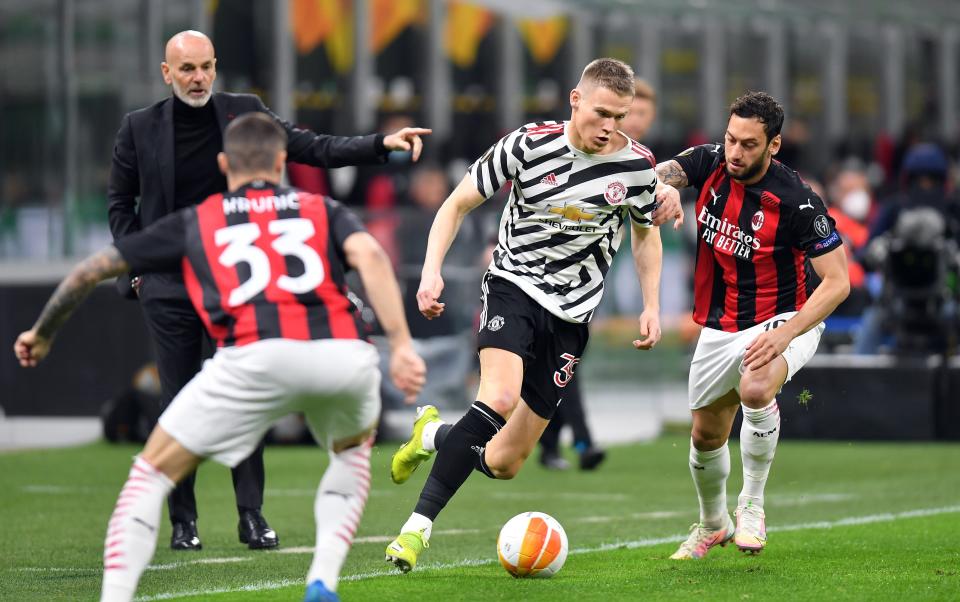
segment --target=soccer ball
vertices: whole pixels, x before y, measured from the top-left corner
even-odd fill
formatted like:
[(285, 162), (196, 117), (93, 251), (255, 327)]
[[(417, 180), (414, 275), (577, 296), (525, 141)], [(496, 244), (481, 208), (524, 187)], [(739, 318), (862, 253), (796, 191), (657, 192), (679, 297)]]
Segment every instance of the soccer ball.
[(498, 558), (503, 567), (514, 577), (533, 577), (544, 578), (553, 576), (562, 568), (568, 553), (568, 540), (563, 528), (552, 516), (541, 512), (527, 512), (511, 518), (501, 529), (497, 542)]

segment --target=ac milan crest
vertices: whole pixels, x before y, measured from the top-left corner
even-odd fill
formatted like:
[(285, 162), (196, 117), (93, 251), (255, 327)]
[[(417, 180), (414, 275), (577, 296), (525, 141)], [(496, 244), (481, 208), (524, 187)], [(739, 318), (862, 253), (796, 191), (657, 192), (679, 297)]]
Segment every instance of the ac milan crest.
[(761, 229), (764, 223), (764, 215), (762, 210), (758, 210), (752, 217), (751, 222), (751, 226), (754, 231), (757, 231)]

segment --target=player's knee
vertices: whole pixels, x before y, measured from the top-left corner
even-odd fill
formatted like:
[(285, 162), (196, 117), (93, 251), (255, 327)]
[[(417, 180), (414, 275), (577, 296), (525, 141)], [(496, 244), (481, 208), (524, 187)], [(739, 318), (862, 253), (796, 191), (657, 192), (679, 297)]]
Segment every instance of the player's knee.
[(691, 435), (693, 444), (696, 449), (700, 451), (712, 451), (720, 448), (726, 443), (728, 434), (724, 433), (711, 431), (704, 429), (698, 429), (694, 428)]
[(522, 465), (522, 461), (516, 461), (514, 462), (508, 462), (495, 466), (489, 466), (490, 469), (494, 476), (499, 480), (511, 480), (518, 474)]
[(748, 407), (755, 407), (757, 408), (767, 406), (775, 395), (770, 392), (771, 387), (766, 383), (760, 380), (753, 380), (741, 383), (740, 392), (740, 398), (742, 403)]
[(485, 454), (484, 459), (491, 473), (498, 479), (505, 480), (509, 480), (515, 477), (519, 472), (527, 456), (526, 454), (519, 454), (512, 451), (508, 451), (497, 454)]
[(488, 405), (503, 418), (509, 417), (518, 404), (520, 397), (519, 390), (515, 390), (511, 387), (495, 387), (492, 395), (484, 402)]

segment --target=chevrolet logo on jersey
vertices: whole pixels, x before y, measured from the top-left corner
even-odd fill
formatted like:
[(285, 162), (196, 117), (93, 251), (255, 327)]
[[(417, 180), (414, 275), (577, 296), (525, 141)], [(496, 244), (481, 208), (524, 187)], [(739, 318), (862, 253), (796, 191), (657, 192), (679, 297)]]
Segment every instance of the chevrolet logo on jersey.
[(574, 206), (566, 206), (562, 207), (551, 207), (548, 212), (559, 215), (566, 219), (577, 221), (589, 221), (596, 217), (596, 213), (591, 213), (585, 212)]

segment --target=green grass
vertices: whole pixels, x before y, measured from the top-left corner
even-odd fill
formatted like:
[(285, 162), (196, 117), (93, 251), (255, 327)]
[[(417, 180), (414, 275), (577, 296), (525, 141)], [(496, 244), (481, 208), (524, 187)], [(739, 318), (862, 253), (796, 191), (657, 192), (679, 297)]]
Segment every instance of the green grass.
[[(475, 474), (439, 519), (431, 545), (414, 574), (391, 575), (382, 559), (385, 542), (364, 540), (394, 534), (411, 510), (427, 470), (421, 470), (404, 487), (390, 484), (387, 467), (393, 447), (375, 448), (373, 491), (339, 590), (344, 600), (761, 600), (960, 600), (960, 445), (782, 442), (768, 487), (767, 509), (771, 543), (760, 557), (746, 557), (732, 548), (714, 550), (704, 561), (679, 563), (667, 559), (696, 515), (696, 499), (687, 469), (687, 438), (682, 435), (610, 450), (608, 461), (596, 472), (547, 473), (532, 461), (514, 482), (494, 482)], [(0, 454), (0, 600), (95, 600), (99, 589), (101, 549), (106, 522), (136, 449), (98, 444), (75, 449)], [(167, 567), (146, 571), (138, 594), (145, 599), (171, 599), (173, 593), (221, 591), (177, 599), (228, 601), (299, 600), (310, 553), (250, 552), (236, 541), (236, 515), (228, 470), (213, 464), (202, 466), (198, 484), (202, 553), (174, 553), (167, 548), (169, 525), (162, 527), (154, 566)], [(270, 448), (266, 454), (268, 482), (265, 512), (286, 550), (313, 546), (312, 496), (324, 465), (323, 454), (312, 448)], [(501, 524), (526, 509), (549, 512), (565, 526), (573, 552), (562, 571), (551, 580), (513, 580), (495, 562), (495, 539)], [(728, 489), (733, 504), (740, 483), (738, 453), (733, 447), (734, 469)], [(901, 514), (924, 509), (941, 509), (934, 515)], [(194, 561), (224, 558), (234, 561), (202, 564)]]

